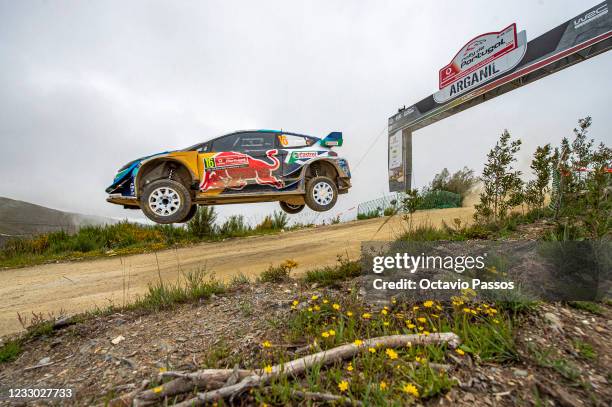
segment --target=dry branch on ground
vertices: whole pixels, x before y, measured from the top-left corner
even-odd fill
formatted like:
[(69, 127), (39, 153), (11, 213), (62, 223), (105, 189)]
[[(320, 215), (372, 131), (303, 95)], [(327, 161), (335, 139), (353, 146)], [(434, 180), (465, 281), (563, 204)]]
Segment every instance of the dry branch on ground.
[[(446, 343), (453, 347), (459, 346), (460, 338), (452, 332), (423, 335), (416, 334), (408, 335), (396, 335), (365, 339), (361, 345), (347, 344), (313, 354), (284, 363), (273, 366), (268, 374), (260, 370), (218, 369), (206, 369), (191, 373), (175, 372), (164, 372), (162, 377), (174, 377), (174, 379), (154, 389), (136, 391), (110, 401), (110, 406), (126, 406), (131, 404), (135, 406), (144, 406), (153, 404), (167, 397), (174, 396), (191, 392), (195, 389), (207, 391), (197, 393), (197, 396), (186, 400), (175, 405), (181, 407), (201, 405), (221, 399), (233, 399), (249, 389), (267, 383), (272, 379), (282, 374), (298, 376), (314, 365), (325, 365), (351, 358), (358, 353), (372, 347), (379, 347), (396, 348), (413, 345), (425, 345)], [(299, 398), (331, 397), (338, 397), (333, 395), (324, 395), (304, 392), (294, 394)]]

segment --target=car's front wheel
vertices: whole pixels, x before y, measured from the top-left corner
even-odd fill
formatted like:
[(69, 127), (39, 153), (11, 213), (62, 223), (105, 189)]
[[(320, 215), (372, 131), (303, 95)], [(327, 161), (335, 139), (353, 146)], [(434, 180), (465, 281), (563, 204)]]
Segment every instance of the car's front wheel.
[(338, 195), (338, 190), (336, 185), (332, 179), (324, 176), (318, 176), (309, 180), (306, 185), (306, 194), (304, 198), (307, 206), (311, 209), (315, 211), (321, 212), (330, 210), (336, 203)]
[(282, 210), (290, 214), (296, 214), (300, 212), (304, 209), (305, 205), (295, 205), (282, 201), (279, 202), (279, 203)]
[(160, 179), (147, 184), (140, 199), (140, 205), (142, 210), (147, 217), (157, 223), (166, 224), (181, 222), (186, 219), (192, 209), (192, 200), (188, 189), (182, 183), (169, 179)]

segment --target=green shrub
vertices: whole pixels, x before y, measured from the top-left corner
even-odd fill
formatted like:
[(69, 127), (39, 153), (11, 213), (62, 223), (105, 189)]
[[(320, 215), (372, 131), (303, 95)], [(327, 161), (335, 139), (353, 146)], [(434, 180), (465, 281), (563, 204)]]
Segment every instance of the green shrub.
[(291, 260), (285, 260), (284, 262), (277, 266), (270, 265), (267, 270), (266, 270), (260, 274), (259, 281), (264, 282), (277, 283), (281, 283), (290, 280), (290, 272), (298, 265), (295, 261)]
[(366, 212), (362, 212), (357, 214), (357, 219), (359, 220), (363, 220), (380, 217), (381, 215), (381, 208), (376, 208), (375, 210), (371, 210)]
[(351, 278), (358, 277), (361, 273), (361, 265), (359, 261), (351, 261), (341, 256), (338, 256), (337, 262), (339, 263), (334, 266), (327, 266), (307, 271), (304, 280), (306, 283), (311, 284), (316, 283), (322, 286), (329, 286), (336, 285), (337, 282)]
[(397, 209), (394, 207), (388, 207), (384, 209), (383, 215), (386, 216), (391, 216), (396, 214), (397, 213)]
[(200, 299), (207, 299), (213, 294), (219, 294), (225, 292), (225, 285), (217, 280), (212, 276), (208, 277), (208, 274), (201, 270), (197, 270), (191, 272), (183, 273), (183, 279), (173, 283), (169, 283), (161, 281), (148, 285), (148, 290), (143, 296), (138, 298), (135, 302), (127, 307), (129, 309), (134, 309), (157, 310), (169, 308), (177, 304)]
[(11, 340), (6, 343), (0, 347), (0, 363), (4, 363), (12, 361), (16, 359), (20, 355), (22, 351), (20, 342), (15, 340)]
[(230, 237), (244, 236), (252, 229), (245, 223), (243, 215), (233, 215), (228, 217), (225, 221), (221, 226), (219, 230), (220, 235)]
[(214, 206), (199, 206), (199, 207), (194, 217), (188, 222), (188, 226), (187, 228), (190, 235), (197, 238), (214, 237), (217, 228), (215, 223), (217, 216)]
[(272, 223), (271, 225), (273, 230), (278, 230), (285, 229), (287, 226), (289, 219), (288, 221), (288, 216), (285, 212), (279, 211), (274, 211), (272, 217)]
[(421, 197), (422, 198), (418, 207), (419, 210), (434, 209), (452, 208), (461, 206), (461, 195), (452, 192), (436, 190), (430, 190), (422, 194)]
[(262, 221), (258, 224), (255, 226), (255, 230), (258, 231), (269, 231), (273, 229), (273, 220), (271, 216), (270, 215), (266, 215)]

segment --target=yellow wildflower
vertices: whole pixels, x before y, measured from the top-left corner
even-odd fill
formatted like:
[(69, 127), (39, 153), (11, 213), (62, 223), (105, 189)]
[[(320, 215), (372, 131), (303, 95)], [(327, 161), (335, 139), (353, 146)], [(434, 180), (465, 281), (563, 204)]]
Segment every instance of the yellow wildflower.
[(413, 396), (418, 398), (419, 397), (419, 393), (417, 388), (414, 385), (407, 383), (402, 387), (402, 391)]
[(330, 336), (335, 336), (336, 334), (335, 330), (331, 329), (328, 331)]
[(159, 369), (159, 373), (163, 373), (167, 371), (167, 368), (165, 367), (160, 367)]
[(466, 313), (471, 313), (472, 310), (469, 308), (465, 307), (464, 309), (463, 307), (463, 312)]
[(270, 365), (266, 365), (268, 366), (265, 366), (263, 370), (264, 370), (264, 372), (268, 374), (272, 373), (272, 366)]
[(309, 312), (312, 312), (313, 310), (312, 306), (311, 308), (310, 306), (308, 309)]
[(420, 318), (417, 318), (417, 321), (421, 323), (425, 323), (427, 321), (426, 318), (422, 317), (418, 317)]
[(353, 371), (354, 368), (353, 367), (351, 363), (349, 363), (346, 369), (350, 372)]
[(320, 335), (324, 338), (328, 338), (329, 336), (329, 332), (326, 331), (324, 332)]
[(348, 390), (349, 384), (346, 380), (342, 380), (338, 385), (339, 390), (342, 392), (344, 392)]
[(463, 349), (458, 348), (454, 351), (458, 354), (462, 356), (466, 353), (462, 350)]
[(388, 357), (392, 360), (396, 359), (398, 358), (398, 354), (393, 349), (389, 348), (387, 348), (385, 352)]
[(320, 306), (316, 305), (315, 304), (314, 309), (315, 311), (319, 311), (320, 310)]
[(388, 326), (391, 324), (387, 321), (384, 321), (383, 324), (384, 326)]
[(341, 308), (339, 304), (335, 303), (332, 306), (332, 308), (336, 310), (340, 310), (340, 308)]
[(163, 386), (156, 386), (158, 387), (154, 387), (153, 390), (154, 393), (159, 393), (163, 390)]
[(427, 336), (430, 335), (430, 332), (426, 330), (424, 332), (423, 330), (423, 335)]
[(265, 348), (269, 348), (273, 345), (268, 341), (267, 340), (263, 342), (262, 345)]
[(316, 295), (312, 295), (311, 300), (316, 301), (319, 297)]
[(363, 344), (363, 341), (359, 339), (355, 339), (353, 343), (355, 344), (353, 345), (360, 346)]
[(397, 302), (396, 298), (394, 296), (391, 300), (392, 304), (396, 304)]
[(330, 301), (328, 299), (324, 299), (323, 302), (323, 304), (326, 304)]
[(386, 309), (382, 309), (384, 310), (381, 310), (381, 314), (386, 315), (388, 314), (388, 311)]
[(369, 352), (373, 354), (376, 353), (376, 349), (372, 347), (369, 347), (368, 349), (368, 353)]
[(384, 391), (385, 390), (387, 389), (387, 385), (386, 382), (382, 381), (381, 381), (379, 385), (380, 390)]
[(416, 325), (410, 322), (409, 323), (408, 321), (407, 326), (409, 329), (413, 329), (417, 326)]
[(292, 303), (292, 305), (296, 306), (299, 305), (299, 301), (298, 300), (294, 300)]
[(429, 308), (433, 306), (434, 304), (432, 300), (428, 300), (423, 303), (423, 305), (424, 307)]
[(369, 313), (364, 313), (363, 315), (362, 313), (362, 318), (365, 319), (369, 319), (371, 318), (371, 314)]
[(348, 317), (352, 317), (353, 316), (353, 312), (349, 311), (348, 310), (346, 314)]
[(419, 310), (420, 307), (418, 306), (413, 306), (413, 311)]

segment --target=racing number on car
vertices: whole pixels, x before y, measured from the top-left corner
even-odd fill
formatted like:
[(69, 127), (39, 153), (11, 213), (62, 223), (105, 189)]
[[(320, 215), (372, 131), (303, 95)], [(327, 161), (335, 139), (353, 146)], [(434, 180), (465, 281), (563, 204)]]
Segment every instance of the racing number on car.
[(209, 158), (204, 158), (204, 168), (207, 169), (215, 167), (215, 162), (214, 157), (207, 157)]

